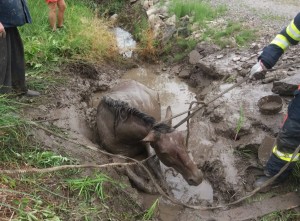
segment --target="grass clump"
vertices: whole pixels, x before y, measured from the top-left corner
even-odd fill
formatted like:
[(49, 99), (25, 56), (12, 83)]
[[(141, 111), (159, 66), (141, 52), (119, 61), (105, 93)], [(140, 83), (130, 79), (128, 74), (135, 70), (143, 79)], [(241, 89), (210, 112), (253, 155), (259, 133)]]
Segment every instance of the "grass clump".
[(212, 20), (218, 16), (226, 11), (226, 7), (222, 6), (219, 7), (215, 9), (210, 6), (209, 4), (204, 1), (188, 0), (173, 0), (168, 11), (172, 14), (175, 14), (178, 19), (187, 15), (191, 17), (192, 17), (192, 21), (197, 23), (204, 24), (207, 20)]
[(299, 220), (300, 214), (300, 213), (297, 212), (293, 210), (288, 210), (290, 211), (277, 211), (269, 214), (259, 219), (259, 221), (295, 221)]
[(15, 101), (11, 99), (6, 95), (0, 95), (0, 158), (1, 162), (10, 162), (11, 157), (15, 155), (12, 151), (15, 147), (24, 148), (28, 147), (28, 142), (29, 138), (28, 136), (30, 125), (24, 119), (19, 116), (19, 110), (22, 106), (22, 104)]
[(223, 48), (229, 46), (236, 46), (234, 45), (242, 46), (246, 45), (246, 43), (250, 41), (255, 39), (256, 35), (254, 31), (246, 27), (239, 23), (230, 21), (225, 25), (225, 29), (220, 26), (216, 26), (212, 27), (207, 26), (202, 36), (202, 40), (206, 41), (210, 41), (218, 45)]
[(29, 66), (35, 69), (45, 69), (49, 64), (56, 65), (62, 63), (67, 59), (80, 57), (82, 59), (104, 60), (106, 58), (111, 58), (115, 55), (116, 47), (113, 33), (109, 31), (108, 25), (102, 20), (95, 17), (95, 15), (85, 2), (77, 0), (67, 1), (68, 7), (65, 14), (65, 28), (52, 32), (48, 20), (48, 8), (44, 1), (27, 0), (32, 17), (33, 22), (29, 25), (26, 25), (20, 29), (22, 37), (24, 41), (25, 49), (25, 60)]
[(85, 201), (89, 201), (91, 199), (91, 195), (94, 194), (102, 200), (105, 200), (104, 185), (106, 183), (112, 184), (114, 186), (123, 187), (123, 185), (114, 180), (105, 174), (101, 173), (97, 173), (99, 174), (96, 174), (95, 178), (88, 177), (77, 179), (70, 179), (66, 181), (68, 185), (72, 191), (78, 191), (78, 196), (82, 196), (85, 200)]
[(240, 106), (239, 118), (237, 123), (235, 131), (235, 135), (234, 140), (236, 141), (238, 137), (238, 135), (240, 131), (241, 130), (244, 123), (244, 111), (242, 106)]
[(145, 212), (143, 216), (143, 220), (149, 220), (153, 219), (156, 211), (157, 211), (159, 203), (159, 199), (156, 199), (149, 209)]
[(202, 36), (198, 40), (211, 42), (218, 45), (223, 48), (229, 46), (244, 46), (248, 42), (255, 39), (256, 36), (254, 31), (248, 28), (243, 26), (240, 22), (235, 22), (231, 21), (227, 22), (221, 20), (217, 20), (220, 16), (224, 14), (227, 10), (226, 6), (221, 6), (214, 8), (208, 3), (204, 1), (182, 0), (173, 0), (169, 12), (175, 14), (177, 18), (181, 18), (187, 15), (191, 18), (191, 22), (198, 25), (198, 26), (202, 31)]

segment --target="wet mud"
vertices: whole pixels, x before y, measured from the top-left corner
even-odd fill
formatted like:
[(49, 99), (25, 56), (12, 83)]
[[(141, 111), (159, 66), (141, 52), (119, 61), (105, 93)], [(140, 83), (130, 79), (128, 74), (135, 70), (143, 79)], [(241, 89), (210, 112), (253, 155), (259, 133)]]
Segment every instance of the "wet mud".
[[(254, 85), (250, 81), (239, 87), (235, 88), (201, 110), (191, 119), (188, 128), (186, 123), (180, 126), (179, 130), (187, 135), (188, 149), (191, 157), (204, 174), (204, 182), (197, 187), (189, 186), (183, 178), (172, 169), (160, 164), (171, 196), (185, 204), (205, 206), (214, 206), (228, 203), (240, 198), (253, 189), (252, 185), (256, 178), (262, 174), (262, 169), (267, 153), (263, 151), (264, 160), (257, 158), (262, 150), (260, 146), (265, 136), (273, 137), (278, 131), (283, 119), (283, 112), (286, 108), (287, 101), (284, 101), (283, 110), (279, 113), (271, 115), (262, 115), (259, 110), (258, 103), (259, 99), (271, 93), (271, 85), (266, 84)], [(178, 73), (174, 68), (158, 65), (147, 65), (127, 70), (121, 70), (84, 63), (76, 63), (66, 67), (65, 72), (72, 77), (70, 89), (66, 88), (62, 89), (61, 93), (56, 93), (50, 100), (43, 104), (36, 110), (29, 112), (33, 119), (57, 119), (46, 124), (61, 129), (66, 136), (79, 142), (100, 149), (95, 123), (96, 109), (103, 94), (120, 81), (128, 79), (136, 80), (157, 91), (160, 97), (162, 108), (162, 119), (165, 115), (165, 109), (170, 105), (175, 115), (187, 110), (191, 102), (199, 100), (199, 94), (202, 94), (201, 100), (206, 101), (225, 90), (235, 83), (223, 83), (220, 78), (214, 79), (210, 78), (210, 84), (203, 88), (195, 87), (189, 83), (189, 79), (179, 78)], [(80, 162), (107, 163), (112, 161), (109, 157), (81, 147), (72, 145), (42, 131), (38, 130), (35, 135), (45, 144), (45, 148), (76, 158)], [(158, 220), (167, 221), (187, 220), (192, 215), (196, 221), (197, 213), (172, 204), (160, 198)], [(134, 197), (147, 210), (159, 196), (146, 194), (139, 191), (132, 185), (131, 190)], [(114, 169), (105, 170), (114, 178), (126, 182), (130, 187), (131, 183), (125, 175)], [(180, 121), (185, 115), (172, 120), (173, 125)], [(243, 122), (237, 132), (237, 126), (242, 114)], [(201, 79), (195, 72), (194, 77)]]

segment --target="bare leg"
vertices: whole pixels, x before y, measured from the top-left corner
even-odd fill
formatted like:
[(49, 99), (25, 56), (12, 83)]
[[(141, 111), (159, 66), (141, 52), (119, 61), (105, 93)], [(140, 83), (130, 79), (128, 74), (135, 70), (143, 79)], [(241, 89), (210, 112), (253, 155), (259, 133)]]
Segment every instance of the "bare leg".
[(58, 25), (57, 23), (58, 28), (63, 27), (64, 17), (64, 13), (66, 8), (66, 4), (64, 0), (58, 0), (57, 4), (58, 6)]
[(55, 2), (50, 2), (49, 4), (48, 2), (49, 14), (49, 22), (52, 29), (52, 31), (56, 31), (56, 13), (57, 3)]

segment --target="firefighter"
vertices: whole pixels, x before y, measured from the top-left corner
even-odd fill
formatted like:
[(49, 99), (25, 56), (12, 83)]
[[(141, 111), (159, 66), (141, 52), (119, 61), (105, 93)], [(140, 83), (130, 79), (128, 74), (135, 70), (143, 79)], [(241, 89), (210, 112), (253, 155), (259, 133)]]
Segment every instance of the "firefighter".
[[(298, 88), (294, 93), (294, 97), (289, 104), (286, 118), (280, 130), (276, 139), (276, 144), (273, 148), (272, 153), (264, 169), (265, 176), (260, 177), (254, 184), (255, 187), (260, 187), (265, 182), (278, 173), (285, 164), (291, 160), (293, 153), (300, 143), (300, 84)], [(288, 48), (291, 45), (296, 45), (300, 40), (300, 13), (298, 13), (288, 26), (283, 29), (273, 40), (269, 45), (264, 48), (258, 58), (258, 62), (251, 68), (250, 75), (250, 79), (257, 79), (258, 76), (264, 74), (264, 70), (271, 69), (275, 65), (278, 60)], [(275, 181), (277, 183), (283, 182), (288, 177), (299, 158), (299, 152), (289, 166)]]

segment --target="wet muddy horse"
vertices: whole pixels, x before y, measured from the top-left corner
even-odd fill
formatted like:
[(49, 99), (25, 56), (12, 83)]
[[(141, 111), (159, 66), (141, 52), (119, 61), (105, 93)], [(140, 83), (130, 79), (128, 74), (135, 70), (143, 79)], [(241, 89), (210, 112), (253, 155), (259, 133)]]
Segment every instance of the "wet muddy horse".
[[(129, 80), (121, 83), (116, 86), (101, 99), (97, 111), (97, 123), (98, 133), (103, 146), (106, 150), (112, 153), (133, 157), (145, 151), (149, 143), (154, 150), (160, 161), (165, 165), (173, 168), (182, 175), (189, 185), (199, 185), (202, 181), (203, 177), (202, 172), (198, 169), (196, 165), (189, 156), (185, 144), (183, 135), (168, 124), (162, 123), (157, 124), (161, 117), (161, 111), (158, 94), (144, 85), (133, 80)], [(171, 109), (167, 108), (167, 117), (171, 117)]]

